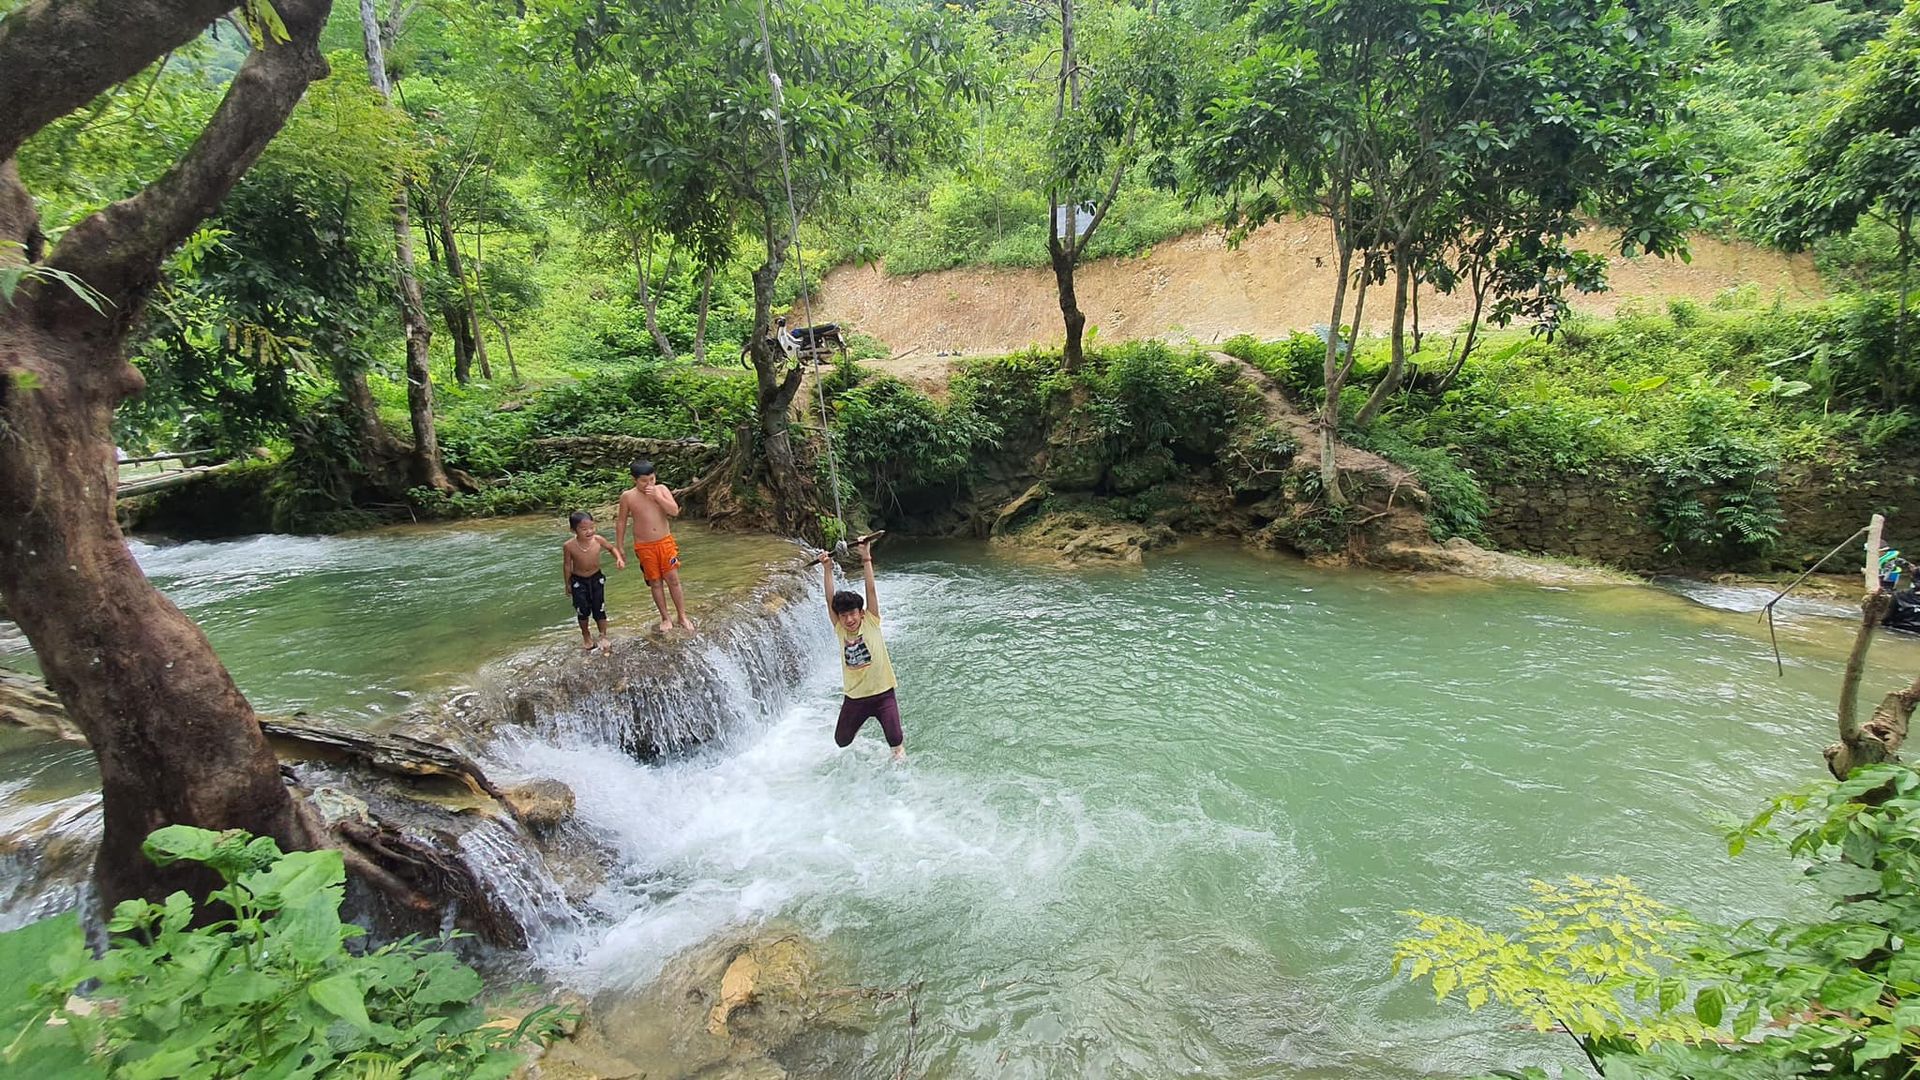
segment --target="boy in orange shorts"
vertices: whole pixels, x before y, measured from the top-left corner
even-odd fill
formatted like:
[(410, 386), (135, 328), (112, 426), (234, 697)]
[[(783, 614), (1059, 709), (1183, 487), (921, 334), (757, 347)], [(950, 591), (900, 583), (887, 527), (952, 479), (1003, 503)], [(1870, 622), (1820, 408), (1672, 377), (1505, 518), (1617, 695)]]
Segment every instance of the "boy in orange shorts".
[(632, 464), (633, 487), (620, 495), (616, 525), (616, 547), (624, 545), (627, 525), (632, 520), (634, 532), (634, 553), (650, 588), (661, 618), (657, 626), (658, 631), (670, 631), (676, 623), (668, 614), (666, 594), (670, 591), (678, 616), (678, 625), (691, 632), (695, 626), (688, 617), (678, 571), (679, 561), (677, 545), (670, 529), (670, 519), (679, 516), (681, 509), (670, 489), (658, 482), (653, 463), (641, 459)]

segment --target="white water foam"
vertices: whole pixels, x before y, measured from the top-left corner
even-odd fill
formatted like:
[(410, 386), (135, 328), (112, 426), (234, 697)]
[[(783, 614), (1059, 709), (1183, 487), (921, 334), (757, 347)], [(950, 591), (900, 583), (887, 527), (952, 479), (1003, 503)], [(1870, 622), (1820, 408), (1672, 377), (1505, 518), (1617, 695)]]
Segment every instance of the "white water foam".
[[(653, 767), (640, 764), (577, 728), (571, 740), (551, 731), (519, 738), (496, 749), (517, 772), (561, 779), (576, 792), (576, 819), (598, 831), (616, 849), (624, 876), (609, 882), (591, 899), (594, 926), (549, 937), (537, 947), (542, 966), (584, 990), (644, 985), (677, 952), (728, 929), (783, 915), (825, 935), (874, 906), (893, 909), (934, 904), (936, 894), (977, 893), (1005, 918), (1044, 905), (1084, 847), (1085, 817), (1078, 800), (1049, 789), (999, 793), (1020, 810), (1004, 814), (973, 781), (922, 760), (894, 769), (872, 724), (850, 750), (840, 750), (831, 738), (841, 690), (824, 610), (804, 604), (807, 626), (787, 638), (807, 662), (804, 680), (779, 696), (787, 702), (777, 713), (737, 726), (719, 747)], [(900, 589), (888, 629), (898, 639), (911, 635), (910, 589)]]

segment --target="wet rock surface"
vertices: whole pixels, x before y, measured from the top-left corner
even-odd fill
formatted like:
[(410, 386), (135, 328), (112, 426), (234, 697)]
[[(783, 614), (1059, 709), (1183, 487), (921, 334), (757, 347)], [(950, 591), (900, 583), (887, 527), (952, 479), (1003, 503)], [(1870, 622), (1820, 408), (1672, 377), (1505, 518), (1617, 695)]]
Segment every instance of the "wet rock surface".
[[(546, 1080), (748, 1080), (785, 1078), (797, 1071), (819, 1076), (824, 1061), (879, 1022), (881, 1009), (898, 992), (838, 984), (818, 946), (794, 932), (777, 926), (711, 941), (688, 950), (668, 963), (651, 985), (637, 992), (607, 991), (593, 999), (574, 1035), (550, 1048), (528, 1075)], [(844, 1059), (840, 1068), (825, 1066), (830, 1074), (847, 1075)]]

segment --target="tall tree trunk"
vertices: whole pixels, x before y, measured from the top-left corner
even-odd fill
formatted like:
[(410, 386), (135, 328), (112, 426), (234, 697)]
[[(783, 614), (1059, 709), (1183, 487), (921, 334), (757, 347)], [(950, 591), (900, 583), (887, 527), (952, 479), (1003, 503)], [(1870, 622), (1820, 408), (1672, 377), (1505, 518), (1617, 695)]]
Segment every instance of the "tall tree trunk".
[[(1048, 250), (1065, 331), (1063, 365), (1068, 372), (1076, 371), (1082, 364), (1085, 317), (1078, 307), (1074, 278), (1081, 247), (1079, 224), (1079, 202), (1071, 183), (1055, 184), (1049, 192)], [(1060, 45), (1060, 67), (1056, 89), (1055, 129), (1061, 128), (1068, 110), (1078, 110), (1081, 103), (1079, 71), (1075, 54), (1075, 0), (1059, 0), (1061, 34)]]
[(645, 325), (651, 336), (661, 357), (669, 361), (677, 360), (677, 354), (671, 343), (659, 327), (657, 316), (657, 300), (649, 285), (653, 255), (653, 235), (649, 229), (644, 245), (638, 236), (633, 237), (633, 247), (636, 276), (636, 295), (642, 306)]
[[(429, 366), (431, 333), (416, 273), (407, 185), (403, 182), (396, 187), (392, 207), (402, 319), (406, 342), (409, 415), (414, 442), (411, 458), (411, 481), (417, 485), (445, 491), (453, 490), (441, 464), (434, 425), (432, 389)], [(382, 29), (375, 12), (375, 0), (359, 0), (367, 67), (375, 90), (390, 108), (392, 104), (391, 86), (385, 64)]]
[[(1056, 281), (1058, 301), (1065, 327), (1065, 343), (1063, 351), (1063, 364), (1068, 372), (1078, 370), (1083, 361), (1083, 337), (1086, 320), (1078, 306), (1075, 288), (1075, 258), (1070, 246), (1064, 246), (1056, 239), (1050, 242), (1050, 260)], [(1074, 213), (1071, 207), (1067, 209), (1070, 216)]]
[(693, 346), (696, 364), (706, 366), (706, 341), (713, 275), (712, 266), (705, 266), (703, 270), (703, 279), (698, 304), (697, 320)]
[[(201, 894), (214, 878), (190, 865), (156, 868), (139, 853), (147, 833), (166, 824), (248, 829), (294, 849), (316, 842), (284, 784), (250, 707), (197, 627), (147, 581), (122, 539), (114, 514), (116, 475), (112, 422), (117, 403), (144, 390), (144, 378), (125, 360), (126, 342), (146, 305), (163, 259), (211, 214), (285, 121), (310, 81), (327, 73), (317, 47), (329, 0), (275, 0), (290, 39), (250, 51), (214, 113), (180, 161), (137, 194), (94, 212), (68, 230), (40, 266), (78, 278), (103, 299), (103, 315), (58, 281), (28, 279), (0, 310), (0, 432), (0, 597), (26, 635), (69, 716), (86, 736), (101, 772), (104, 831), (94, 874), (98, 898), (106, 907), (138, 895), (158, 900), (178, 888)], [(0, 265), (41, 255), (39, 219), (11, 158), (26, 138), (203, 30), (228, 5), (143, 2), (113, 5), (30, 4), (9, 16), (0, 41), (0, 194)], [(42, 82), (34, 65), (50, 59), (66, 65), (57, 78)], [(74, 41), (94, 44), (74, 64)]]
[(1359, 260), (1362, 267), (1357, 288), (1353, 289), (1353, 305), (1344, 358), (1340, 372), (1339, 382), (1342, 387), (1350, 376), (1357, 362), (1359, 341), (1363, 333), (1365, 304), (1370, 288), (1372, 277), (1368, 263), (1367, 252), (1359, 252)]
[(1478, 329), (1481, 324), (1488, 287), (1488, 277), (1476, 264), (1470, 273), (1470, 286), (1473, 297), (1473, 305), (1462, 348), (1436, 389), (1441, 393), (1451, 388), (1459, 376), (1477, 343)]
[(773, 296), (786, 249), (769, 217), (766, 224), (767, 260), (751, 274), (754, 298), (754, 323), (749, 350), (756, 376), (756, 414), (766, 479), (774, 497), (773, 526), (782, 532), (817, 538), (821, 532), (806, 477), (802, 474), (791, 438), (791, 408), (802, 379), (803, 365), (789, 362), (783, 350), (771, 339)]
[(1410, 296), (1411, 316), (1412, 352), (1417, 355), (1422, 348), (1423, 336), (1421, 325), (1419, 300), (1421, 279), (1420, 274), (1415, 274), (1412, 279)]
[(1336, 456), (1341, 388), (1344, 382), (1346, 367), (1341, 357), (1341, 317), (1344, 311), (1354, 252), (1351, 238), (1336, 223), (1337, 273), (1324, 360), (1323, 377), (1326, 394), (1319, 421), (1321, 450), (1321, 485), (1330, 506), (1345, 506), (1348, 502), (1340, 485)]
[(1365, 428), (1373, 423), (1386, 402), (1399, 387), (1404, 376), (1406, 361), (1406, 328), (1411, 271), (1410, 258), (1406, 252), (1406, 242), (1404, 236), (1395, 245), (1394, 259), (1395, 291), (1390, 342), (1391, 356), (1389, 367), (1356, 418), (1356, 427)]
[[(452, 225), (450, 208), (443, 203), (437, 207), (436, 221), (446, 268), (461, 297), (460, 304), (443, 304), (443, 314), (453, 340), (456, 381), (463, 385), (471, 382), (471, 368), (477, 349), (484, 349), (484, 340), (478, 336), (478, 324), (474, 314), (472, 294), (458, 247), (457, 235)], [(483, 363), (483, 377), (487, 377)]]

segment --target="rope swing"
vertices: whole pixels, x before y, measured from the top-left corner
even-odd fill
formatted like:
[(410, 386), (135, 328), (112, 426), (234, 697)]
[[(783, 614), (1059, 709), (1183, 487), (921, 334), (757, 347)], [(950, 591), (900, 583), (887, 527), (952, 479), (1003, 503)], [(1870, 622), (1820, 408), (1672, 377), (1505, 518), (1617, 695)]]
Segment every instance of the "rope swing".
[[(792, 186), (790, 162), (783, 116), (783, 85), (774, 65), (765, 0), (757, 0), (756, 5), (761, 42), (772, 93), (772, 109), (789, 221), (789, 245), (800, 281), (800, 298), (803, 317), (809, 327), (813, 326), (807, 277), (798, 236), (798, 214)], [(824, 396), (823, 382), (816, 372), (815, 386), (821, 421), (821, 434), (826, 446), (836, 522), (839, 526), (838, 551), (845, 552), (847, 527), (842, 508), (836, 456)], [(797, 354), (795, 364), (803, 364)]]

